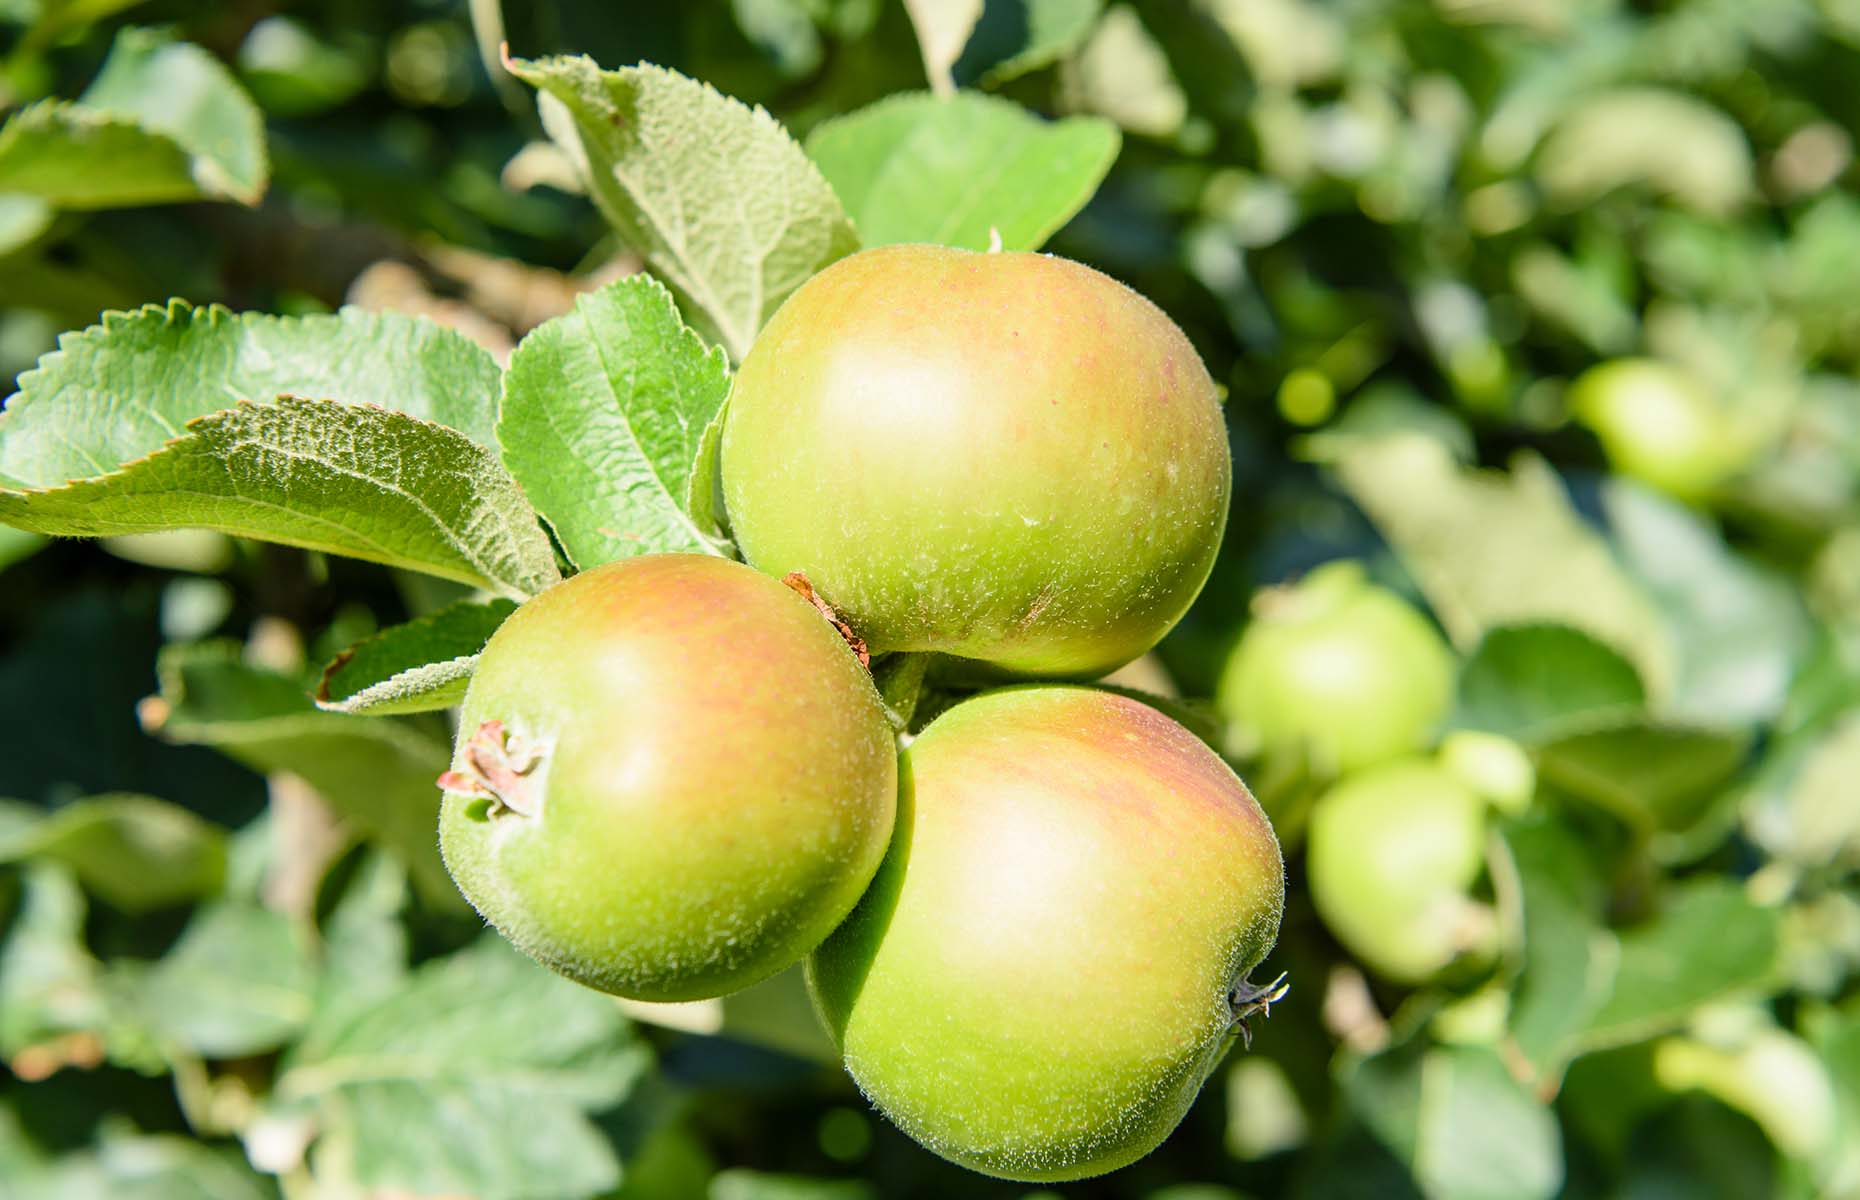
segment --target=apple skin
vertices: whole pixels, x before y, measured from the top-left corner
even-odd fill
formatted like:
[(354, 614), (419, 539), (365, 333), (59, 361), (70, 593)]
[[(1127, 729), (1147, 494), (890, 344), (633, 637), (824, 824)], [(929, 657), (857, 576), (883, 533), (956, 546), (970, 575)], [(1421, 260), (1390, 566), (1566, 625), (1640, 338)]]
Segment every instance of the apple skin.
[(1495, 932), (1486, 910), (1467, 895), (1484, 868), (1486, 804), (1455, 775), (1428, 759), (1404, 759), (1355, 774), (1332, 787), (1313, 805), (1308, 832), (1306, 872), (1313, 903), (1325, 924), (1352, 955), (1384, 978), (1403, 984), (1425, 983), (1462, 954), (1482, 950)]
[(932, 651), (991, 664), (1006, 675), (1093, 678), (1139, 657), (1181, 618), (1209, 575), (1225, 524), (1231, 485), (1230, 454), (1216, 388), (1193, 348), (1174, 322), (1138, 293), (1082, 264), (1051, 256), (897, 244), (852, 255), (820, 272), (786, 301), (751, 348), (736, 378), (722, 433), (721, 474), (732, 529), (749, 563), (777, 577), (799, 570), (874, 651)]
[(1655, 359), (1629, 358), (1603, 363), (1586, 371), (1572, 384), (1568, 400), (1571, 412), (1595, 433), (1613, 467), (1682, 500), (1700, 502), (1744, 467), (1753, 454), (1733, 428), (1731, 420), (1698, 381), (1677, 367)]
[(1148, 1153), (1176, 1127), (1238, 1030), (1232, 995), (1275, 942), (1284, 902), (1279, 843), (1258, 804), (1226, 764), (1182, 726), (1134, 700), (1086, 688), (1025, 686), (986, 693), (940, 715), (901, 756), (898, 827), (884, 865), (854, 914), (809, 958), (808, 979), (817, 1006), (863, 1093), (900, 1128), (933, 1152), (978, 1172), (1022, 1181), (1060, 1181), (1108, 1172)]
[[(445, 863), (467, 899), (518, 948), (573, 980), (603, 991), (644, 1000), (691, 1000), (740, 990), (800, 960), (850, 911), (883, 857), (895, 814), (896, 746), (871, 679), (832, 625), (788, 587), (739, 563), (701, 555), (658, 555), (622, 560), (572, 576), (519, 608), (485, 646), (463, 705), (459, 742), (439, 822)], [(524, 813), (470, 791), (471, 738), (489, 721), (501, 722), (512, 747), (539, 749), (539, 761), (521, 780)]]
[(1456, 685), (1455, 657), (1430, 622), (1399, 596), (1367, 581), (1358, 563), (1343, 560), (1323, 565), (1292, 587), (1267, 589), (1254, 601), (1254, 617), (1230, 656), (1217, 689), (1217, 708), (1232, 730), (1233, 748), (1245, 756), (1303, 752), (1319, 774), (1341, 774), (1423, 748), (1450, 709)]

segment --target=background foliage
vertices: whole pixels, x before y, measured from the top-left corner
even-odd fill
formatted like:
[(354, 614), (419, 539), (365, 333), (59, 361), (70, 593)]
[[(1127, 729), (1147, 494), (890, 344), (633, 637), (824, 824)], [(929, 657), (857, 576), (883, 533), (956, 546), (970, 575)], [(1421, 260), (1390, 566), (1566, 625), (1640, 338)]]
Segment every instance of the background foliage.
[[(1062, 1195), (1152, 1197), (1860, 1196), (1860, 523), (1860, 210), (1850, 131), (1860, 126), (1860, 7), (1847, 1), (994, 0), (965, 6), (854, 0), (523, 4), (0, 0), (0, 378), (12, 379), (101, 313), (182, 298), (301, 322), (183, 307), (149, 309), (67, 342), (22, 393), (89, 387), (136, 402), (79, 438), (15, 400), (0, 435), (0, 521), (106, 539), (56, 542), (0, 526), (0, 796), (0, 1196), (693, 1196), (732, 1200), (1030, 1194), (941, 1164), (871, 1115), (834, 1064), (792, 975), (721, 1003), (626, 1009), (548, 976), (479, 931), (438, 865), (431, 827), (449, 734), (442, 717), (486, 631), (558, 569), (529, 503), (545, 511), (570, 564), (624, 553), (602, 521), (548, 491), (575, 444), (495, 456), (500, 437), (541, 438), (553, 382), (572, 380), (619, 458), (601, 465), (662, 544), (714, 545), (723, 534), (690, 467), (734, 357), (783, 293), (860, 237), (1048, 248), (1096, 264), (1151, 296), (1187, 329), (1228, 394), (1238, 496), (1214, 581), (1139, 685), (1206, 699), (1261, 590), (1343, 557), (1429, 610), (1460, 656), (1453, 728), (1506, 734), (1531, 752), (1536, 795), (1492, 820), (1480, 899), (1497, 918), (1498, 951), (1405, 987), (1350, 959), (1313, 912), (1303, 884), (1301, 834), (1325, 764), (1229, 747), (1277, 821), (1293, 870), (1286, 932), (1270, 963), (1294, 988), (1157, 1155)], [(1572, 414), (1572, 380), (1622, 355), (1677, 363), (1711, 397), (1736, 461), (1681, 500), (1634, 478)], [(341, 425), (366, 502), (312, 470), (289, 477), (291, 512), (390, 514), (347, 540), (215, 502), (151, 519), (144, 497), (179, 480), (239, 479), (234, 443), (286, 449)], [(678, 163), (678, 187), (741, 210), (743, 240), (697, 243), (655, 219), (655, 181), (595, 119), (609, 104), (715, 133)], [(800, 139), (819, 176), (749, 113), (663, 72), (604, 74), (552, 55), (584, 53), (606, 68), (647, 60), (766, 108)], [(384, 412), (303, 399), (221, 413), (229, 395), (263, 399), (306, 364)], [(587, 348), (618, 337), (669, 348), (616, 372)], [(412, 481), (380, 471), (381, 448), (458, 468)], [(196, 520), (310, 549), (209, 532), (138, 532)], [(696, 424), (653, 425), (670, 388)], [(615, 166), (584, 196), (575, 156)], [(593, 289), (647, 265), (667, 284)], [(391, 506), (408, 492), (441, 500), (408, 517)], [(140, 459), (109, 483), (59, 486)]]

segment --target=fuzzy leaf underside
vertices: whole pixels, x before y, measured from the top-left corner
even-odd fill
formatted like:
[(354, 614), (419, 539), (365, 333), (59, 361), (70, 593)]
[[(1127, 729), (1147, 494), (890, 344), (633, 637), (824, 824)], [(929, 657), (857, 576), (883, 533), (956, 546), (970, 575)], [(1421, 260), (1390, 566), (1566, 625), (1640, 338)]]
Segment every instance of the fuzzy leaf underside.
[(231, 408), (240, 400), (269, 401), (284, 393), (375, 405), (450, 427), (485, 447), (493, 447), (500, 369), (489, 353), (457, 332), (419, 318), (351, 309), (324, 315), (281, 317), (176, 302), (105, 314), (97, 325), (60, 337), (58, 348), (18, 380), (19, 389), (0, 414), (0, 479), (16, 487), (45, 489), (106, 474), (158, 450), (191, 420)]
[(509, 600), (486, 602), (460, 601), (431, 615), (388, 628), (348, 649), (325, 668), (316, 696), (318, 707), (332, 712), (390, 715), (445, 709), (461, 701), (483, 645), (517, 606)]
[(491, 453), (452, 430), (386, 409), (286, 396), (274, 405), (249, 403), (190, 422), (181, 437), (113, 473), (42, 491), (0, 491), (0, 521), (29, 530), (63, 536), (106, 536), (178, 528), (205, 528), (422, 571), (522, 600), (559, 578), (550, 545), (525, 497)]
[(547, 132), (576, 163), (596, 204), (618, 233), (683, 300), (700, 327), (739, 361), (763, 324), (790, 293), (828, 264), (858, 248), (858, 238), (833, 190), (781, 125), (762, 109), (749, 107), (677, 72), (648, 64), (605, 72), (586, 56), (509, 62), (509, 70), (544, 94), (541, 110)]

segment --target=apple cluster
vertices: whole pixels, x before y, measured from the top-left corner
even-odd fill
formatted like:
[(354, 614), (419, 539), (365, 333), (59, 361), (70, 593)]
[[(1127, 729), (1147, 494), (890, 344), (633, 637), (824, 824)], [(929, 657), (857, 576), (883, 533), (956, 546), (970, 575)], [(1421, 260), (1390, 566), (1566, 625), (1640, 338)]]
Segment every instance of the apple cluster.
[(1528, 806), (1535, 784), (1533, 765), (1521, 746), (1499, 735), (1466, 730), (1451, 733), (1430, 752), (1454, 702), (1458, 662), (1431, 621), (1397, 593), (1371, 582), (1359, 563), (1346, 560), (1320, 566), (1295, 584), (1262, 590), (1254, 599), (1252, 618), (1224, 667), (1216, 698), (1235, 758), (1263, 763), (1276, 775), (1296, 774), (1319, 785), (1307, 811), (1300, 812), (1310, 897), (1325, 925), (1357, 960), (1393, 983), (1419, 985), (1455, 968), (1475, 970), (1496, 954), (1500, 927), (1492, 906), (1479, 898), (1491, 814)]
[[(484, 648), (465, 701), (440, 824), (444, 856), (463, 893), (516, 946), (571, 979), (624, 997), (675, 1001), (726, 995), (803, 960), (814, 1003), (863, 1093), (904, 1131), (941, 1156), (990, 1175), (1047, 1182), (1104, 1173), (1144, 1155), (1170, 1133), (1246, 1021), (1283, 991), (1248, 980), (1277, 938), (1285, 884), (1279, 842), (1252, 794), (1217, 753), (1156, 708), (1088, 682), (1148, 651), (1180, 618), (1206, 581), (1225, 525), (1232, 470), (1216, 387), (1182, 332), (1148, 300), (1096, 271), (1057, 257), (897, 245), (854, 254), (815, 276), (781, 306), (740, 366), (722, 426), (720, 485), (744, 564), (712, 556), (655, 554), (576, 574), (518, 609)], [(873, 677), (916, 679), (927, 666), (943, 705), (916, 734)]]

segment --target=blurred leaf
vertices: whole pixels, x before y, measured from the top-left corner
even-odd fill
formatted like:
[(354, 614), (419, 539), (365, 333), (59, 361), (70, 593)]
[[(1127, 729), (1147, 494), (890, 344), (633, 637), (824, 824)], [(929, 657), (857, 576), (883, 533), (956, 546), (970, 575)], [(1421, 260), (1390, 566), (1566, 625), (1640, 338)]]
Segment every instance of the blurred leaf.
[(1767, 761), (1745, 805), (1746, 826), (1754, 840), (1770, 855), (1807, 867), (1860, 867), (1860, 804), (1855, 803), (1855, 780), (1860, 778), (1860, 709), (1854, 709), (1828, 729), (1826, 736), (1783, 747)]
[(40, 532), (83, 537), (174, 528), (205, 528), (429, 572), (522, 600), (559, 579), (552, 548), (521, 491), (490, 452), (455, 431), (392, 410), (283, 396), (274, 404), (249, 404), (188, 422), (187, 432), (160, 450), (113, 473), (46, 491), (0, 491), (0, 520)]
[(903, 0), (916, 34), (927, 79), (933, 91), (939, 95), (954, 94), (955, 85), (952, 72), (986, 7), (985, 0)]
[(50, 228), (56, 214), (54, 208), (43, 200), (29, 195), (0, 193), (0, 257), (11, 254), (35, 241)]
[(1675, 887), (1673, 895), (1660, 915), (1643, 924), (1620, 932), (1621, 952), (1612, 994), (1591, 1017), (1578, 1037), (1585, 1050), (1618, 1045), (1650, 1037), (1677, 1025), (1699, 1006), (1732, 996), (1759, 992), (1774, 981), (1779, 925), (1777, 910), (1756, 905), (1733, 880), (1705, 878)]
[(542, 116), (550, 136), (575, 159), (597, 204), (618, 233), (690, 307), (692, 318), (739, 361), (765, 321), (791, 292), (824, 266), (857, 248), (859, 240), (831, 188), (781, 126), (760, 109), (752, 109), (678, 73), (647, 65), (602, 72), (590, 58), (555, 58), (511, 63), (512, 72), (544, 93)]
[(1460, 679), (1457, 725), (1499, 733), (1528, 744), (1545, 740), (1567, 725), (1604, 714), (1634, 712), (1644, 703), (1643, 687), (1633, 665), (1611, 648), (1574, 628), (1553, 624), (1527, 624), (1489, 628), (1463, 666)]
[(87, 889), (123, 911), (138, 912), (205, 896), (217, 890), (224, 876), (226, 850), (223, 832), (185, 809), (151, 797), (112, 794), (79, 801), (47, 813), (32, 812), (32, 817), (18, 824), (0, 823), (0, 862), (40, 859), (60, 862), (73, 871)]
[(126, 1010), (162, 1040), (207, 1058), (229, 1058), (261, 1053), (281, 1046), (305, 1025), (312, 1013), (313, 971), (306, 946), (288, 918), (252, 903), (222, 902), (200, 909), (172, 950), (147, 968), (117, 967)]
[(570, 983), (518, 954), (495, 935), (485, 935), (470, 948), (422, 966), (400, 987), (360, 1010), (318, 1016), (282, 1063), (267, 1121), (311, 1123), (310, 1171), (333, 1190), (451, 1192), (496, 1200), (594, 1194), (615, 1186), (620, 1174), (612, 1149), (584, 1114), (611, 1106), (626, 1095), (648, 1060), (611, 998)]
[(1004, 250), (1036, 250), (1087, 203), (1117, 156), (1120, 136), (1114, 124), (1097, 118), (1075, 117), (1048, 123), (1008, 100), (966, 92), (943, 98), (921, 93), (897, 95), (817, 127), (807, 140), (807, 150), (846, 206), (865, 246), (921, 241), (985, 251), (997, 231)]
[(1618, 940), (1601, 922), (1603, 895), (1599, 870), (1590, 847), (1569, 827), (1540, 815), (1536, 820), (1508, 827), (1506, 838), (1518, 876), (1523, 906), (1523, 963), (1515, 984), (1508, 1022), (1512, 1045), (1535, 1072), (1538, 1088), (1553, 1087), (1575, 1037), (1611, 993), (1620, 954)]
[(102, 989), (100, 967), (83, 943), (85, 903), (78, 885), (65, 868), (54, 864), (39, 864), (26, 868), (21, 908), (0, 944), (0, 1053), (14, 1059), (14, 1071), (22, 1070), (15, 1055), (47, 1039), (75, 1031), (94, 1031), (106, 1025), (109, 1004)]
[(217, 306), (196, 308), (177, 301), (128, 313), (107, 313), (97, 326), (61, 337), (59, 349), (18, 380), (20, 388), (0, 415), (0, 486), (52, 489), (69, 481), (102, 475), (161, 449), (188, 421), (228, 409), (238, 400), (269, 401), (284, 393), (381, 406), (453, 428), (485, 447), (493, 447), (500, 369), (488, 353), (458, 333), (424, 320), (347, 308), (338, 314), (280, 318), (261, 314), (234, 314)]
[(161, 694), (143, 710), (148, 730), (172, 742), (209, 745), (260, 772), (287, 771), (302, 778), (357, 828), (379, 840), (406, 863), (427, 900), (456, 908), (462, 903), (442, 864), (435, 835), (440, 796), (435, 780), (450, 762), (449, 746), (439, 736), (399, 718), (373, 718), (320, 711), (295, 679), (244, 664), (237, 643), (212, 642), (166, 647), (160, 657)]
[(1161, 139), (1176, 136), (1188, 115), (1188, 99), (1172, 72), (1171, 61), (1130, 6), (1121, 4), (1110, 7), (1065, 74), (1065, 89), (1072, 107), (1107, 117), (1122, 128), (1143, 136)]
[(993, 86), (1054, 63), (1077, 48), (1089, 36), (1104, 7), (1104, 0), (986, 0), (982, 12), (951, 70), (957, 84)]
[(876, 1200), (877, 1194), (869, 1184), (859, 1180), (836, 1180), (772, 1174), (734, 1168), (718, 1172), (709, 1183), (708, 1200)]
[(23, 530), (18, 530), (8, 526), (0, 526), (0, 571), (31, 556), (46, 545), (49, 539)]
[(753, 986), (724, 997), (686, 1002), (619, 1001), (622, 1010), (637, 1021), (692, 1034), (721, 1037), (774, 1050), (786, 1055), (837, 1066), (841, 1056), (816, 1015), (799, 963)]
[(213, 1148), (191, 1139), (172, 1135), (144, 1136), (115, 1131), (106, 1135), (95, 1150), (73, 1153), (23, 1171), (6, 1180), (4, 1193), (8, 1200), (156, 1200), (265, 1200), (274, 1194), (269, 1183), (253, 1172), (236, 1154)]
[(730, 388), (729, 366), (722, 352), (708, 347), (682, 323), (670, 292), (649, 277), (640, 274), (578, 298), (572, 312), (537, 327), (518, 346), (506, 377), (498, 430), (504, 463), (544, 515), (571, 560), (583, 569), (642, 553), (681, 552), (719, 553), (724, 542), (712, 519), (693, 505), (694, 483), (704, 478), (703, 441)]
[(1347, 442), (1335, 466), (1344, 486), (1376, 524), (1415, 579), (1455, 644), (1469, 650), (1493, 626), (1549, 621), (1574, 627), (1613, 648), (1635, 665), (1650, 695), (1657, 700), (1671, 689), (1675, 671), (1673, 642), (1649, 598), (1616, 562), (1603, 539), (1578, 516), (1554, 470), (1535, 456), (1518, 455), (1509, 473), (1458, 468), (1440, 443), (1410, 434), (1371, 442)]
[(1681, 93), (1648, 86), (1605, 91), (1583, 101), (1560, 120), (1538, 152), (1536, 170), (1547, 191), (1565, 208), (1579, 207), (1619, 187), (1636, 184), (1647, 185), (1700, 212), (1721, 216), (1734, 212), (1754, 191), (1752, 154), (1739, 126), (1725, 114), (1701, 100)]
[(461, 702), (482, 646), (517, 606), (510, 600), (460, 601), (429, 615), (387, 629), (346, 649), (325, 667), (315, 698), (318, 707), (329, 711), (383, 716), (444, 709)]
[(1678, 503), (1621, 477), (1610, 477), (1602, 489), (1602, 503), (1611, 536), (1626, 565), (1668, 616), (1679, 652), (1678, 680), (1662, 711), (1693, 720), (1730, 723), (1767, 720), (1780, 710), (1792, 675), (1807, 646), (1810, 632), (1799, 589), (1779, 574), (1761, 568), (1732, 552), (1709, 521)]
[(1536, 756), (1540, 780), (1602, 806), (1640, 832), (1654, 837), (1652, 849), (1660, 857), (1681, 860), (1709, 847), (1698, 843), (1700, 839), (1721, 839), (1729, 830), (1731, 797), (1724, 786), (1745, 761), (1752, 739), (1741, 731), (1664, 723), (1640, 717), (1599, 721), (1583, 729), (1563, 732), (1539, 747)]
[(408, 972), (409, 932), (401, 918), (408, 899), (407, 872), (397, 859), (381, 852), (367, 851), (321, 924), (322, 950), (316, 1007), (320, 1020), (332, 1020), (336, 1007), (363, 1007), (401, 986)]
[(224, 66), (206, 50), (158, 31), (132, 28), (121, 30), (99, 76), (76, 102), (42, 102), (18, 113), (0, 130), (0, 191), (27, 193), (64, 208), (103, 208), (220, 196), (255, 205), (265, 191), (268, 168), (261, 115)]
[(1822, 1062), (1802, 1040), (1771, 1025), (1757, 1013), (1750, 1014), (1750, 1028), (1710, 1038), (1680, 1036), (1663, 1039), (1653, 1047), (1653, 1071), (1662, 1084), (1671, 1091), (1701, 1090), (1749, 1116), (1763, 1128), (1781, 1152), (1811, 1163), (1825, 1158), (1836, 1132), (1836, 1097), (1832, 1078)]
[(1525, 1200), (1556, 1196), (1563, 1181), (1561, 1141), (1556, 1121), (1549, 1110), (1519, 1087), (1495, 1052), (1481, 1046), (1450, 1046), (1417, 1051), (1406, 1047), (1347, 1066), (1340, 1082), (1354, 1110), (1391, 1152), (1405, 1163), (1428, 1200)]
[(325, 111), (351, 100), (369, 82), (363, 56), (319, 39), (304, 24), (285, 16), (269, 16), (255, 23), (238, 48), (237, 64), (244, 81), (261, 104), (271, 112), (287, 116), (302, 116)]
[(1582, 259), (1572, 261), (1548, 245), (1527, 246), (1511, 259), (1511, 281), (1521, 297), (1549, 320), (1564, 327), (1599, 354), (1621, 354), (1633, 349), (1640, 328), (1637, 315), (1604, 270), (1597, 270), (1592, 262)]

